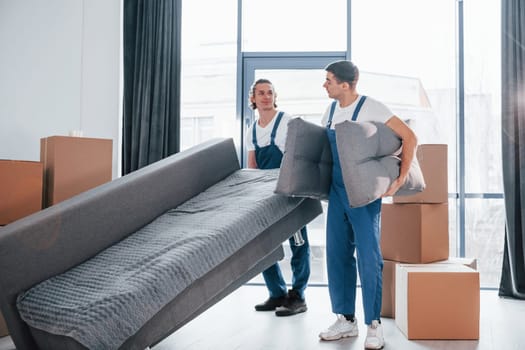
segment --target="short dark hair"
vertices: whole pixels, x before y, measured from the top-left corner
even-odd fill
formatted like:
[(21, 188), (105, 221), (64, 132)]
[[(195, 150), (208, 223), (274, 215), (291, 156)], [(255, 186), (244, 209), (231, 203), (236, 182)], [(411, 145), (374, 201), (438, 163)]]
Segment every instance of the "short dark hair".
[[(264, 83), (272, 85), (272, 88), (275, 94), (275, 88), (274, 90), (273, 84), (270, 80), (262, 78), (260, 78), (252, 84), (249, 91), (249, 95), (250, 99), (253, 95), (254, 97), (256, 86), (259, 84), (264, 84)], [(256, 104), (250, 101), (250, 106), (253, 110), (257, 109)], [(274, 107), (278, 107), (277, 106), (274, 99)]]
[(325, 67), (325, 70), (332, 73), (335, 77), (339, 83), (346, 82), (350, 84), (350, 85), (354, 84), (358, 81), (359, 77), (359, 70), (356, 65), (350, 61), (343, 60), (334, 62)]

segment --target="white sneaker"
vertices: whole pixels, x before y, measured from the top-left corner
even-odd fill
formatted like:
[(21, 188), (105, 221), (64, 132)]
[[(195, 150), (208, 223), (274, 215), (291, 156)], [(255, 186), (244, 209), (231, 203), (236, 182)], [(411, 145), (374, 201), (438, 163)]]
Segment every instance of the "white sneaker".
[(383, 330), (382, 325), (375, 319), (368, 327), (366, 340), (365, 341), (365, 349), (383, 349), (384, 345), (384, 341)]
[(342, 315), (337, 315), (337, 321), (333, 324), (327, 329), (321, 332), (318, 336), (323, 340), (337, 340), (346, 337), (352, 337), (358, 335), (358, 327), (357, 322), (354, 318), (353, 322), (348, 320)]

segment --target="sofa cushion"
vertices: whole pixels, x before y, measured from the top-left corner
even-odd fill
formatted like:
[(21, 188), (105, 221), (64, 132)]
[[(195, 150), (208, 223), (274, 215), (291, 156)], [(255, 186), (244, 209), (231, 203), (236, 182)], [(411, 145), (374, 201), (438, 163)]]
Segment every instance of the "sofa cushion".
[(288, 124), (287, 138), (285, 145), (285, 150), (275, 191), (275, 193), (283, 194), (288, 196), (307, 197), (319, 199), (327, 199), (330, 190), (332, 167), (332, 158), (329, 141), (326, 132), (326, 128), (320, 126), (304, 120), (300, 118), (293, 118)]
[[(399, 175), (400, 155), (402, 143), (398, 136), (387, 126), (383, 123), (377, 122), (362, 122), (346, 121), (335, 126), (337, 147), (343, 175), (343, 179), (351, 207), (359, 207), (371, 203), (382, 196), (386, 192), (390, 185)], [(409, 195), (422, 191), (425, 186), (424, 179), (416, 157), (414, 157), (406, 182), (395, 195)]]

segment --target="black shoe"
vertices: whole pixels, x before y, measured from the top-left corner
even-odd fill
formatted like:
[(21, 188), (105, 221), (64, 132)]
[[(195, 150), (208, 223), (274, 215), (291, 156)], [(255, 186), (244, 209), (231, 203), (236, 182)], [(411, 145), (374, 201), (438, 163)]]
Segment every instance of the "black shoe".
[(255, 305), (255, 310), (258, 311), (272, 311), (281, 306), (284, 305), (287, 299), (287, 296), (281, 296), (283, 297), (274, 298), (270, 298), (268, 299), (264, 302), (260, 304)]
[(301, 298), (298, 292), (292, 289), (293, 290), (289, 290), (288, 295), (286, 302), (283, 306), (278, 307), (275, 312), (276, 316), (289, 316), (293, 315), (307, 311), (307, 306), (304, 299)]

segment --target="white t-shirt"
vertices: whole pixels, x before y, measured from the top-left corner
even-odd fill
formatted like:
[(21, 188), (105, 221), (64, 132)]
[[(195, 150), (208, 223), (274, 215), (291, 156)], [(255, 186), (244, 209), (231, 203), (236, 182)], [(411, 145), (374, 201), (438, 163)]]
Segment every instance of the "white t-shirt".
[[(256, 124), (255, 122), (256, 128), (257, 145), (260, 147), (264, 147), (269, 145), (271, 141), (271, 133), (278, 115), (279, 111), (277, 112), (269, 123), (265, 127), (261, 127), (258, 122)], [(288, 123), (291, 119), (291, 115), (284, 113), (278, 126), (276, 133), (274, 143), (284, 154), (286, 137), (287, 133)], [(245, 142), (247, 150), (252, 151), (256, 149), (253, 143), (253, 122), (248, 129), (245, 136)]]
[[(361, 122), (370, 121), (385, 122), (394, 115), (388, 107), (382, 103), (372, 98), (367, 96), (358, 114), (356, 121)], [(337, 101), (332, 120), (331, 129), (337, 124), (347, 120), (351, 121), (355, 109), (362, 95), (358, 95), (360, 96), (349, 106), (341, 108)], [(323, 115), (322, 122), (322, 126), (326, 126), (330, 112), (331, 104), (330, 104)]]

